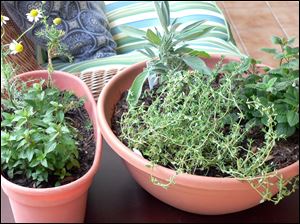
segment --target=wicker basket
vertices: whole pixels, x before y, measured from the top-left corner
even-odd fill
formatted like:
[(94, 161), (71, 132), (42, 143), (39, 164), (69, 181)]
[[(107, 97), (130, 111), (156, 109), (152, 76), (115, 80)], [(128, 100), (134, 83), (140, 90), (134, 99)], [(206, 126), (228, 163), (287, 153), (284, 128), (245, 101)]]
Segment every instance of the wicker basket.
[[(74, 74), (83, 80), (87, 84), (97, 102), (98, 97), (101, 91), (107, 82), (116, 74), (123, 69), (111, 69), (101, 70), (101, 69), (96, 71), (83, 73), (78, 73)], [(24, 47), (24, 51), (16, 56), (12, 55), (9, 56), (8, 59), (18, 65), (18, 73), (22, 73), (34, 70), (43, 69), (37, 62), (35, 58), (35, 51), (34, 46), (31, 40), (30, 41), (25, 35), (22, 39)], [(11, 19), (7, 22), (6, 26), (4, 38), (3, 40), (4, 44), (10, 43), (12, 40), (16, 40), (21, 33), (20, 29), (16, 25)], [(1, 3), (1, 15), (8, 15), (4, 8)]]

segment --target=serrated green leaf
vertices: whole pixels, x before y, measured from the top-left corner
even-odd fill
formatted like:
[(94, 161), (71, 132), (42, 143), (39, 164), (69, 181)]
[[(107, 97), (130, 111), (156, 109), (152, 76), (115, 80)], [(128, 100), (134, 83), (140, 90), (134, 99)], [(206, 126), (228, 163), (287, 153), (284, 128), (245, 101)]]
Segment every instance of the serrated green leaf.
[(272, 91), (273, 86), (277, 80), (277, 78), (273, 78), (269, 80), (266, 85), (267, 87), (266, 91)]
[(58, 132), (53, 135), (49, 135), (52, 137), (48, 140), (51, 142), (55, 140), (59, 135), (59, 132)]
[(274, 87), (277, 91), (281, 91), (286, 89), (287, 88), (292, 85), (293, 81), (285, 81), (281, 82), (275, 83)]
[(18, 144), (17, 149), (18, 149), (22, 147), (26, 144), (27, 144), (27, 141), (24, 139)]
[(277, 50), (273, 48), (262, 48), (261, 50), (267, 53), (274, 54), (278, 53), (277, 52)]
[(295, 60), (292, 60), (287, 63), (282, 64), (282, 66), (280, 67), (288, 69), (299, 70), (299, 60), (297, 59), (293, 59)]
[(293, 37), (289, 39), (287, 43), (287, 44), (292, 45), (294, 42), (296, 38), (294, 37)]
[(290, 110), (287, 112), (287, 120), (289, 124), (291, 127), (296, 126), (299, 122), (299, 114), (297, 112)]
[(47, 159), (43, 159), (41, 162), (42, 165), (47, 168), (48, 166), (48, 164)]
[(64, 121), (64, 112), (62, 111), (58, 111), (57, 116), (58, 120), (60, 123)]
[(197, 57), (189, 56), (183, 56), (182, 58), (185, 63), (190, 67), (193, 69), (198, 71), (202, 73), (203, 74), (207, 75), (211, 75), (212, 73), (210, 69), (208, 68), (203, 60)]
[(45, 154), (47, 154), (55, 150), (57, 146), (57, 143), (55, 142), (48, 142), (45, 146)]
[(277, 134), (279, 135), (283, 135), (284, 137), (288, 137), (292, 135), (293, 135), (296, 130), (296, 128), (295, 127), (291, 127), (286, 123), (279, 123), (278, 125), (277, 123), (276, 130)]
[(29, 148), (26, 152), (26, 155), (28, 162), (31, 162), (33, 158), (34, 154), (34, 150), (30, 149)]
[(46, 133), (50, 134), (55, 133), (57, 132), (55, 128), (52, 126), (50, 126), (50, 127), (46, 129)]
[(286, 114), (278, 114), (276, 117), (276, 121), (279, 123), (286, 123), (287, 122), (287, 118)]
[(7, 172), (8, 177), (12, 179), (14, 176), (14, 169), (9, 169)]
[(276, 36), (272, 36), (272, 38), (271, 39), (273, 44), (281, 44), (279, 45), (283, 44), (281, 38)]

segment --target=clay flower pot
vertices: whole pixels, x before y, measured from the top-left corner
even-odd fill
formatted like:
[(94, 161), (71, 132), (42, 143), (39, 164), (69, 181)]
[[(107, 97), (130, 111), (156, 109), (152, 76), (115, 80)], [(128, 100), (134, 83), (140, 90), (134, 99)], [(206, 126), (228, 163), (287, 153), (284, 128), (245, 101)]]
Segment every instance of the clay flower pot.
[[(136, 154), (130, 149), (125, 146), (114, 134), (110, 126), (115, 106), (124, 91), (128, 90), (136, 76), (142, 72), (146, 65), (145, 61), (130, 67), (117, 74), (104, 88), (99, 98), (97, 106), (101, 132), (104, 138), (111, 147), (124, 161), (129, 171), (138, 184), (155, 197), (164, 202), (174, 207), (191, 213), (213, 215), (231, 213), (247, 209), (259, 204), (261, 200), (260, 195), (245, 181), (240, 181), (234, 178), (211, 177), (199, 176), (187, 174), (181, 174), (175, 177), (175, 184), (171, 184), (167, 190), (159, 186), (154, 185), (150, 180), (151, 175), (166, 184), (169, 178), (175, 174), (175, 171), (161, 166), (157, 166), (153, 169), (147, 167), (149, 161)], [(286, 178), (290, 178), (299, 174), (299, 160), (293, 164), (277, 171)], [(206, 60), (208, 66), (212, 68), (221, 57), (216, 55), (211, 58)], [(228, 57), (223, 62), (226, 62), (238, 59)], [(277, 193), (277, 189), (273, 188), (273, 194)]]
[[(35, 222), (39, 223), (46, 222), (52, 223), (56, 222), (61, 223), (68, 222), (72, 223), (83, 222), (85, 215), (86, 205), (88, 190), (99, 167), (102, 147), (102, 140), (100, 135), (99, 124), (97, 117), (96, 104), (92, 95), (85, 83), (78, 78), (70, 74), (62, 72), (54, 72), (52, 76), (54, 84), (57, 87), (61, 90), (68, 90), (73, 92), (78, 97), (85, 97), (85, 107), (93, 124), (94, 131), (96, 142), (95, 157), (91, 168), (85, 175), (75, 181), (68, 184), (57, 187), (37, 189), (20, 186), (13, 183), (1, 176), (1, 186), (3, 190), (8, 196), (13, 213), (16, 222)], [(37, 79), (47, 79), (48, 75), (47, 71), (33, 71), (18, 76), (21, 80), (26, 81)]]

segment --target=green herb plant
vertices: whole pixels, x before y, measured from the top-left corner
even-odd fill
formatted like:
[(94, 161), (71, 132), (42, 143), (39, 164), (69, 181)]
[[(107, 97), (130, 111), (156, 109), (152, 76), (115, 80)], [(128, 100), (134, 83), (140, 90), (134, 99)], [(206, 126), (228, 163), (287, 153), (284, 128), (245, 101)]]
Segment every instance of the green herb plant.
[(73, 95), (68, 92), (61, 93), (57, 88), (44, 88), (44, 82), (42, 81), (34, 84), (29, 88), (25, 86), (20, 91), (22, 95), (17, 102), (16, 107), (9, 108), (8, 112), (1, 112), (1, 166), (2, 172), (6, 172), (9, 178), (13, 179), (15, 175), (22, 175), (34, 181), (34, 187), (38, 187), (42, 182), (47, 182), (50, 174), (57, 177), (57, 181), (56, 185), (59, 185), (59, 181), (69, 175), (68, 171), (74, 168), (80, 167), (78, 160), (79, 153), (76, 139), (78, 132), (64, 116), (67, 112), (82, 105), (82, 102), (76, 102)]
[[(274, 49), (263, 49), (279, 59), (279, 69), (259, 68), (257, 60), (250, 58), (243, 58), (239, 61), (223, 64), (222, 60), (208, 73), (203, 69), (197, 69), (190, 71), (184, 66), (179, 69), (171, 69), (163, 75), (164, 82), (152, 91), (146, 91), (141, 94), (140, 99), (134, 107), (129, 107), (128, 112), (124, 113), (120, 121), (121, 131), (120, 139), (135, 151), (139, 151), (149, 162), (149, 168), (159, 165), (175, 170), (177, 174), (169, 178), (168, 183), (161, 183), (155, 177), (151, 177), (152, 183), (165, 188), (176, 182), (176, 175), (183, 173), (208, 176), (227, 176), (248, 182), (262, 197), (261, 203), (266, 200), (276, 203), (293, 192), (298, 188), (299, 178), (285, 180), (277, 171), (277, 167), (272, 161), (272, 151), (278, 141), (291, 135), (299, 128), (298, 112), (299, 108), (299, 57), (298, 48), (290, 46), (293, 40), (288, 40), (274, 36), (273, 42), (280, 45), (282, 51), (278, 52)], [(256, 142), (253, 133), (259, 130), (264, 139), (263, 143)], [(280, 191), (272, 197), (271, 188), (275, 187)], [(270, 182), (270, 178), (277, 179), (276, 186)], [(145, 99), (152, 99), (151, 103), (145, 103)], [(164, 55), (162, 47), (159, 54)], [(283, 124), (286, 128), (282, 131)]]
[[(60, 55), (64, 55), (70, 58), (71, 56), (65, 52), (65, 48), (61, 43), (64, 32), (56, 28), (61, 20), (57, 18), (54, 20), (52, 25), (48, 25), (49, 19), (44, 14), (43, 8), (44, 2), (41, 2), (41, 9), (35, 9), (28, 13), (33, 21), (33, 25), (18, 38), (16, 42), (18, 46), (13, 48), (8, 45), (1, 44), (1, 74), (4, 74), (4, 79), (5, 83), (1, 91), (1, 173), (13, 180), (19, 177), (26, 178), (32, 187), (39, 187), (48, 182), (50, 177), (55, 182), (55, 186), (60, 185), (62, 180), (70, 175), (70, 170), (80, 168), (78, 143), (79, 135), (77, 129), (73, 127), (73, 121), (67, 117), (67, 113), (83, 105), (83, 100), (78, 100), (73, 93), (65, 91), (61, 91), (52, 85), (51, 75), (53, 71), (52, 58)], [(40, 17), (45, 28), (37, 34), (47, 39), (48, 47), (49, 64), (48, 68), (49, 78), (48, 82), (41, 80), (30, 80), (35, 84), (29, 84), (21, 81), (14, 77), (17, 73), (17, 69), (13, 63), (7, 60), (8, 55), (14, 53), (22, 53), (23, 46), (20, 40), (23, 35), (35, 26)], [(1, 42), (5, 33), (1, 15)]]
[[(277, 68), (270, 68), (266, 67), (262, 69), (257, 69), (257, 65), (259, 62), (253, 59), (244, 59), (242, 64), (235, 62), (230, 63), (223, 67), (223, 73), (236, 73), (238, 77), (238, 84), (242, 86), (240, 95), (243, 99), (244, 103), (256, 96), (265, 106), (274, 106), (274, 112), (276, 115), (276, 129), (279, 135), (286, 137), (293, 135), (298, 128), (299, 130), (299, 47), (293, 47), (292, 44), (295, 39), (287, 39), (274, 36), (272, 39), (273, 44), (279, 45), (280, 51), (274, 48), (263, 48), (262, 50), (273, 55), (279, 62)], [(253, 122), (257, 125), (266, 125), (267, 117), (263, 115), (253, 107), (244, 106), (243, 108), (246, 118), (249, 122)], [(245, 72), (249, 73), (247, 77), (241, 77)]]
[[(134, 106), (136, 105), (141, 94), (143, 85), (148, 78), (149, 85), (151, 89), (158, 82), (163, 82), (165, 78), (165, 74), (172, 70), (174, 72), (188, 69), (190, 67), (193, 69), (198, 70), (210, 76), (211, 71), (199, 57), (208, 58), (210, 55), (203, 51), (199, 51), (189, 48), (187, 42), (201, 37), (216, 27), (210, 26), (204, 26), (205, 20), (195, 22), (183, 28), (182, 30), (178, 31), (178, 27), (182, 24), (177, 22), (177, 18), (171, 21), (168, 1), (154, 1), (155, 7), (163, 32), (159, 32), (156, 27), (154, 31), (149, 28), (146, 32), (129, 26), (122, 26), (121, 30), (129, 35), (133, 37), (148, 40), (144, 47), (144, 50), (139, 51), (150, 58), (146, 68), (134, 81), (129, 91), (127, 100), (130, 106)], [(155, 53), (153, 49), (157, 50), (158, 53)]]

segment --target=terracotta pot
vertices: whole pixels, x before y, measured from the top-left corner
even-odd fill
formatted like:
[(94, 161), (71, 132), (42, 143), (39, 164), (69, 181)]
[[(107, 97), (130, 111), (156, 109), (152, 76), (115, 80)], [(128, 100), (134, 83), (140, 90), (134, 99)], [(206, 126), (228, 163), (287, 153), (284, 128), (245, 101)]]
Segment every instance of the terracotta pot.
[[(112, 149), (123, 159), (129, 171), (135, 180), (147, 191), (155, 197), (164, 202), (179, 209), (192, 213), (213, 215), (230, 213), (239, 211), (250, 208), (260, 203), (261, 198), (257, 192), (245, 181), (239, 181), (234, 178), (209, 177), (184, 174), (176, 176), (174, 185), (172, 185), (167, 189), (154, 185), (150, 180), (151, 175), (162, 182), (167, 183), (167, 180), (176, 173), (172, 170), (161, 166), (157, 166), (153, 169), (146, 167), (149, 161), (141, 157), (125, 146), (114, 134), (111, 129), (111, 120), (116, 103), (120, 100), (121, 94), (129, 88), (136, 76), (142, 72), (146, 65), (145, 61), (129, 67), (118, 74), (106, 85), (101, 94), (98, 101), (98, 113), (100, 124), (100, 129), (103, 136)], [(279, 170), (279, 173), (284, 175), (284, 177), (289, 178), (296, 176), (299, 172), (299, 161), (283, 169)], [(210, 68), (221, 58), (217, 55), (205, 61)], [(228, 58), (223, 62), (234, 60), (239, 60), (236, 58)], [(276, 191), (274, 187), (273, 191), (274, 195)]]
[[(85, 83), (78, 78), (70, 74), (62, 72), (56, 72), (52, 75), (54, 84), (57, 87), (61, 90), (68, 90), (73, 92), (78, 97), (86, 97), (85, 107), (93, 124), (94, 131), (96, 142), (95, 157), (91, 168), (85, 175), (75, 181), (68, 184), (57, 187), (39, 189), (29, 188), (17, 185), (9, 181), (2, 176), (1, 177), (1, 186), (9, 198), (14, 217), (16, 222), (35, 222), (39, 223), (46, 222), (52, 223), (56, 222), (61, 223), (68, 222), (72, 223), (83, 222), (85, 215), (86, 205), (88, 190), (99, 167), (102, 148), (102, 143), (96, 109), (96, 104), (92, 95)], [(48, 77), (47, 71), (34, 71), (19, 75), (18, 77), (24, 81), (29, 81), (35, 79), (47, 79)]]

